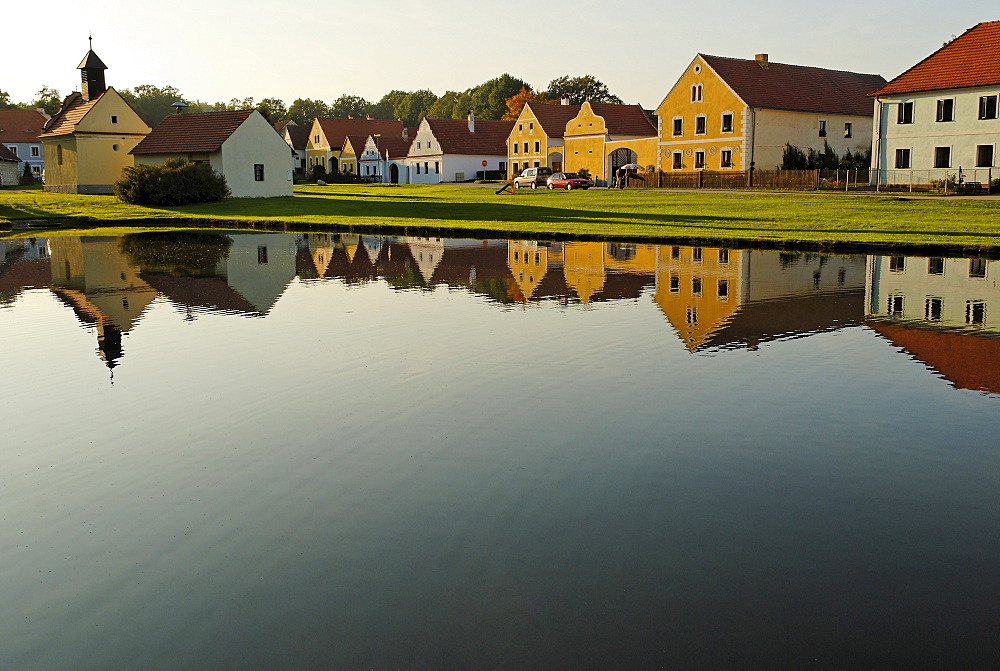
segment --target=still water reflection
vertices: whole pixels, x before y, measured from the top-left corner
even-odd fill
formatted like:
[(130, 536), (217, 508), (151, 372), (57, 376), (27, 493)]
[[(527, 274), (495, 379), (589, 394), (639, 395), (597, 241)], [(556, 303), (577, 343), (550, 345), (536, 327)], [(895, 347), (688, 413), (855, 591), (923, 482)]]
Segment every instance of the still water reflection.
[(995, 449), (1000, 388), (1000, 262), (977, 259), (842, 256), (617, 243), (468, 240), (303, 234), (150, 233), (115, 237), (43, 237), (0, 240), (0, 327), (7, 410), (0, 461), (0, 588), (12, 606), (0, 615), (0, 663), (5, 667), (298, 665), (324, 667), (578, 667), (996, 662), (999, 451)]

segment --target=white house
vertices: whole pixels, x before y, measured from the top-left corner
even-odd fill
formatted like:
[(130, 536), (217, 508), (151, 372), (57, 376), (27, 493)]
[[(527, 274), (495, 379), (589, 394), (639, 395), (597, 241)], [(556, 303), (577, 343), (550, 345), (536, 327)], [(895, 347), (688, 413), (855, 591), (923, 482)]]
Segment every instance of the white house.
[(136, 164), (155, 165), (172, 158), (209, 163), (214, 171), (225, 177), (234, 198), (292, 196), (293, 153), (290, 147), (257, 110), (193, 114), (173, 114), (166, 117), (151, 133), (131, 150)]
[(0, 143), (7, 147), (21, 162), (21, 171), (25, 162), (29, 164), (36, 179), (40, 179), (44, 164), (43, 159), (42, 144), (39, 138), (43, 128), (50, 118), (41, 108), (34, 110), (0, 110)]
[(456, 119), (424, 119), (419, 126), (409, 150), (406, 161), (409, 183), (424, 184), (477, 179), (477, 172), (488, 171), (505, 171), (507, 159), (507, 140), (514, 126), (515, 121), (483, 121), (475, 119), (471, 110), (466, 120)]
[(408, 182), (406, 171), (406, 158), (412, 141), (407, 137), (372, 135), (368, 137), (362, 152), (358, 159), (360, 176), (378, 182), (395, 183)]
[(1000, 135), (998, 100), (1000, 88), (1000, 20), (976, 25), (894, 79), (873, 94), (876, 101), (873, 131), (873, 183), (922, 183), (962, 175), (965, 180), (986, 183), (989, 179), (998, 177), (996, 150)]

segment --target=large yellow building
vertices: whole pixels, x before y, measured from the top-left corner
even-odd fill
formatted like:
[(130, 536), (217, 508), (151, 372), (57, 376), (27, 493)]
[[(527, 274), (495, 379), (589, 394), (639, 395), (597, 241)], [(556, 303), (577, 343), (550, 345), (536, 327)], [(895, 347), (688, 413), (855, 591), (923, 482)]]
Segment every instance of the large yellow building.
[(133, 158), (128, 152), (152, 130), (121, 96), (112, 88), (106, 88), (104, 74), (106, 67), (91, 49), (78, 67), (82, 74), (82, 93), (76, 91), (67, 97), (59, 111), (49, 120), (39, 138), (42, 144), (45, 169), (44, 178), (46, 191), (89, 194), (112, 193), (114, 184), (124, 167), (133, 166)]
[(565, 166), (570, 171), (589, 170), (592, 179), (613, 181), (617, 168), (629, 164), (637, 164), (644, 167), (656, 164), (657, 136), (657, 125), (654, 117), (639, 105), (626, 105), (584, 102), (577, 115), (567, 122), (564, 134), (565, 140)]
[(517, 176), (524, 168), (537, 167), (549, 167), (555, 172), (563, 171), (565, 162), (564, 134), (567, 122), (579, 113), (581, 105), (559, 104), (547, 104), (536, 102), (527, 102), (517, 119), (508, 139), (508, 164), (510, 168), (510, 176)]
[(885, 84), (881, 76), (770, 62), (766, 54), (758, 54), (754, 61), (697, 54), (656, 110), (659, 121), (657, 168), (664, 171), (743, 171), (752, 166), (763, 169), (774, 169), (781, 165), (786, 143), (805, 151), (810, 148), (823, 152), (825, 142), (841, 156), (849, 149), (853, 152), (863, 152), (871, 147), (873, 104), (869, 94)]

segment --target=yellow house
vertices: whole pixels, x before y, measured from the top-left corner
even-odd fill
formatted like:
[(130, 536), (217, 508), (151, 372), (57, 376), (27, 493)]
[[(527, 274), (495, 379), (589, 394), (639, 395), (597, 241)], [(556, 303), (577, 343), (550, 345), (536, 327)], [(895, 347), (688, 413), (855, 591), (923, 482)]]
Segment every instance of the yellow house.
[(46, 191), (90, 194), (113, 193), (113, 185), (124, 167), (133, 165), (133, 160), (128, 152), (152, 130), (114, 89), (105, 87), (104, 71), (106, 67), (91, 49), (78, 67), (82, 73), (82, 93), (74, 92), (65, 99), (59, 112), (49, 120), (39, 138), (42, 143), (45, 171), (44, 178)]
[[(369, 114), (364, 119), (319, 117), (313, 120), (306, 146), (306, 170), (310, 172), (318, 165), (326, 172), (331, 174), (346, 171), (340, 166), (346, 141), (349, 135), (364, 138), (374, 135), (380, 135), (388, 137), (403, 137), (405, 132), (401, 120), (376, 120)], [(354, 173), (357, 171), (356, 154), (350, 158), (354, 161)], [(363, 152), (363, 141), (356, 149), (358, 153)]]
[(510, 168), (509, 176), (517, 176), (524, 168), (537, 167), (550, 167), (555, 173), (564, 170), (564, 134), (567, 122), (579, 113), (581, 105), (559, 104), (547, 104), (535, 102), (527, 102), (517, 119), (508, 139), (508, 164)]
[(744, 171), (752, 167), (774, 169), (781, 165), (786, 143), (805, 151), (810, 148), (823, 152), (825, 142), (841, 156), (847, 151), (862, 152), (871, 147), (873, 102), (869, 95), (886, 82), (881, 76), (770, 62), (766, 54), (759, 54), (752, 60), (697, 54), (656, 110), (659, 121), (657, 168), (664, 171)]
[(339, 156), (340, 172), (344, 174), (360, 174), (359, 167), (359, 158), (363, 155), (368, 136), (349, 135), (345, 139)]
[(589, 170), (591, 177), (598, 180), (612, 179), (620, 165), (638, 164), (644, 167), (656, 164), (657, 125), (652, 115), (638, 105), (627, 105), (584, 102), (577, 114), (567, 122), (564, 130), (565, 146), (565, 168), (570, 171)]

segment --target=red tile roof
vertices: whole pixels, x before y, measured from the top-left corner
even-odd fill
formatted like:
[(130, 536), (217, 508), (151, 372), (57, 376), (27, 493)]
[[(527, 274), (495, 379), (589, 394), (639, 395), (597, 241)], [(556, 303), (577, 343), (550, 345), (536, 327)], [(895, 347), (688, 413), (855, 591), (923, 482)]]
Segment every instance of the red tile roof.
[(870, 320), (867, 325), (884, 337), (910, 353), (917, 359), (938, 372), (956, 387), (1000, 394), (1000, 340), (989, 337), (938, 331), (933, 329), (911, 327)]
[(410, 147), (412, 143), (412, 139), (400, 137), (386, 136), (378, 136), (374, 139), (380, 155), (384, 158), (387, 150), (390, 158), (401, 158), (407, 156)]
[(305, 150), (308, 141), (310, 128), (303, 126), (295, 126), (289, 125), (284, 128), (288, 133), (290, 139), (291, 139), (293, 148), (300, 151)]
[(363, 152), (368, 136), (351, 134), (346, 137), (342, 147), (346, 149), (349, 143), (356, 156), (360, 156)]
[(873, 94), (878, 95), (995, 85), (1000, 84), (1000, 60), (997, 55), (1000, 51), (1000, 21), (991, 21), (977, 24), (892, 80)]
[(0, 141), (10, 143), (27, 143), (38, 142), (38, 138), (48, 119), (45, 115), (35, 110), (0, 110)]
[(757, 61), (698, 54), (736, 93), (750, 107), (793, 111), (872, 116), (875, 104), (868, 94), (885, 85), (885, 78), (875, 74), (863, 74), (812, 67), (769, 62), (766, 67)]
[(566, 123), (580, 112), (581, 105), (573, 105), (547, 104), (535, 102), (529, 102), (525, 104), (549, 138), (563, 138), (565, 130)]
[(319, 123), (323, 133), (331, 148), (338, 149), (342, 148), (348, 135), (358, 135), (365, 137), (375, 134), (402, 136), (403, 130), (402, 122), (398, 120), (380, 120), (358, 119), (334, 118), (320, 117), (316, 119)]
[(49, 121), (43, 130), (41, 137), (68, 134), (74, 133), (77, 124), (86, 114), (107, 92), (107, 90), (89, 101), (85, 101), (81, 93), (77, 92), (72, 93), (64, 99), (61, 109)]
[(128, 153), (133, 154), (160, 154), (182, 152), (211, 152), (219, 150), (223, 144), (232, 134), (255, 110), (171, 114), (166, 117), (141, 141)]
[(658, 135), (656, 124), (645, 110), (639, 105), (631, 105), (600, 103), (590, 103), (592, 110), (604, 119), (607, 131), (610, 135), (617, 135), (645, 137)]
[(507, 140), (516, 122), (509, 121), (475, 120), (475, 132), (469, 132), (467, 119), (426, 119), (434, 136), (440, 144), (443, 154), (486, 155), (507, 155)]

